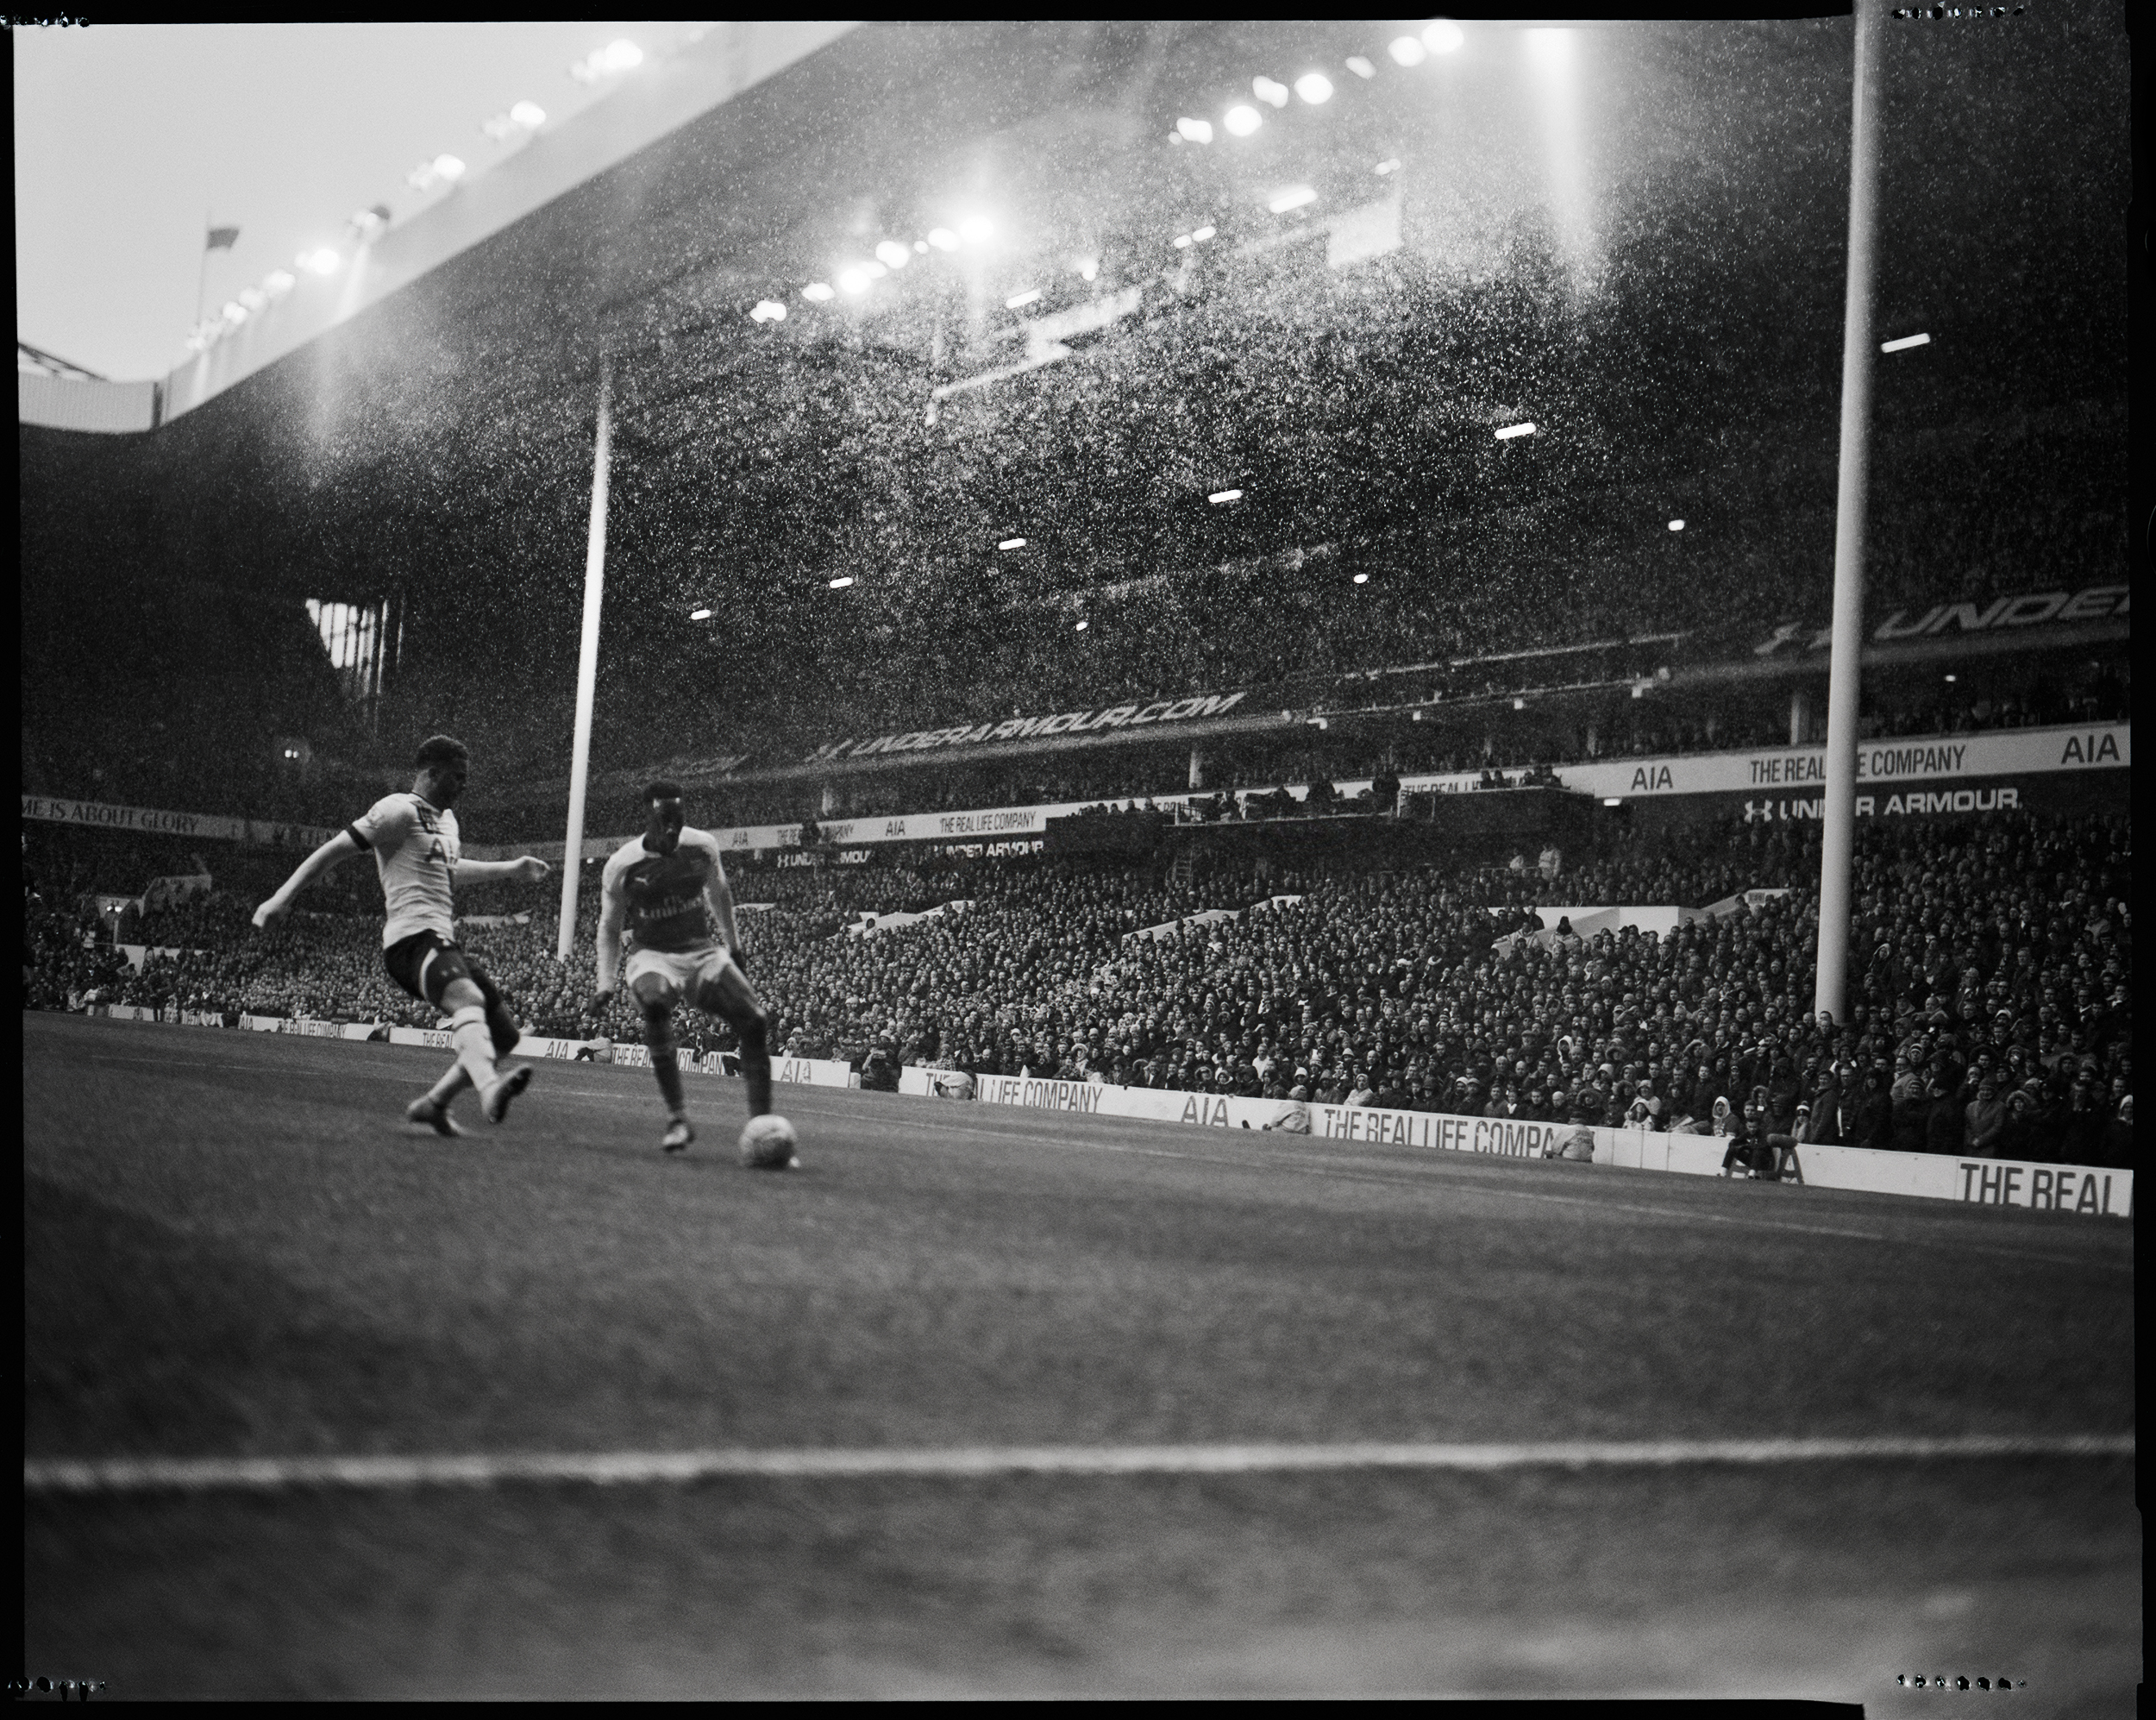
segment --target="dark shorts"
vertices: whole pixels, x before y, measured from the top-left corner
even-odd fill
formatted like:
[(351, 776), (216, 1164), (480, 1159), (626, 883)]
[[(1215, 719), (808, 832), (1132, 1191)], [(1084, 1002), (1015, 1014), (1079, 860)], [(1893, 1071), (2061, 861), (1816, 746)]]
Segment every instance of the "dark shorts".
[(498, 995), (482, 966), (453, 941), (443, 938), (429, 930), (411, 935), (384, 948), (383, 959), (385, 970), (408, 993), (438, 1008), (444, 989), (456, 978), (468, 978), (479, 986), (489, 1008), (498, 1006)]

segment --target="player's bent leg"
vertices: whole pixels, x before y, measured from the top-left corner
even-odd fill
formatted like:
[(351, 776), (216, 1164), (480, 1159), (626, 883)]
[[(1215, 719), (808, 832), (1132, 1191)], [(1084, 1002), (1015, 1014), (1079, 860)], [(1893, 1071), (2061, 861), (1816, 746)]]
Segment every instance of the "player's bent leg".
[(503, 996), (485, 969), (475, 962), (469, 964), (472, 980), (479, 989), (486, 1011), (486, 1018), (495, 1056), (498, 1058), (509, 1055), (519, 1043), (522, 1034)]
[(739, 968), (730, 963), (718, 975), (705, 981), (699, 993), (699, 1006), (728, 1021), (740, 1039), (740, 1062), (751, 1118), (766, 1114), (772, 1111), (772, 1077), (768, 1041), (768, 1018), (756, 993)]
[(493, 1062), (492, 1033), (487, 1025), (484, 994), (467, 973), (459, 973), (442, 985), (436, 1004), (449, 1013), (451, 1040), (458, 1062), (480, 1095), (484, 1114), (489, 1121), (498, 1124), (505, 1120), (510, 1102), (529, 1085), (533, 1072), (527, 1064), (497, 1071)]
[(693, 1138), (693, 1131), (687, 1123), (678, 1052), (672, 1030), (676, 989), (660, 974), (640, 974), (630, 984), (643, 1015), (646, 1045), (655, 1076), (667, 1108), (670, 1121), (663, 1144), (667, 1151), (681, 1151)]

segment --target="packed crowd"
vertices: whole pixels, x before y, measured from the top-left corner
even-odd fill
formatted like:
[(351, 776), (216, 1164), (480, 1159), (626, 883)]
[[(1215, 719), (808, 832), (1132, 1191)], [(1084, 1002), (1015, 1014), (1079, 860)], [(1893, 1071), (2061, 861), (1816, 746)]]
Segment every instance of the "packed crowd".
[[(1864, 829), (1859, 846), (1850, 1010), (1840, 1023), (1810, 1014), (1817, 855), (1811, 826), (1734, 826), (1713, 842), (1630, 838), (1552, 882), (1538, 869), (1313, 876), (1037, 861), (932, 871), (873, 867), (744, 874), (738, 890), (748, 965), (772, 1010), (774, 1046), (787, 1054), (1250, 1095), (1714, 1133), (1758, 1127), (1806, 1140), (2108, 1164), (2131, 1138), (2130, 828), (2124, 818)], [(99, 1001), (431, 1024), (432, 1015), (381, 976), (372, 917), (303, 913), (267, 934), (246, 926), (252, 901), (225, 891), (152, 917), (150, 941), (198, 951), (127, 971), (84, 943), (86, 919), (26, 894), (26, 1002), (47, 1008)], [(554, 959), (554, 920), (540, 893), (466, 932), (531, 1030), (569, 1038), (639, 1038), (632, 1010), (592, 1010), (591, 893), (570, 964)], [(1583, 939), (1532, 912), (1551, 901), (1698, 907), (1774, 889), (1659, 938), (1631, 930)], [(863, 931), (862, 918), (951, 904), (904, 926)], [(705, 1024), (699, 1048), (725, 1049), (726, 1030)]]

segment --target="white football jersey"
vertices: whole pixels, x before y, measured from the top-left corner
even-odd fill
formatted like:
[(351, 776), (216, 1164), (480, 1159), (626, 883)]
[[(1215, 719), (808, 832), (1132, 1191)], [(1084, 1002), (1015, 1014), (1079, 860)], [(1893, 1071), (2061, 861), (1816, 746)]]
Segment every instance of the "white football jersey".
[(386, 795), (348, 829), (355, 840), (373, 852), (387, 909), (382, 944), (386, 947), (419, 932), (432, 931), (446, 940), (454, 938), (452, 883), (459, 857), (459, 831), (454, 811), (438, 809), (414, 793)]

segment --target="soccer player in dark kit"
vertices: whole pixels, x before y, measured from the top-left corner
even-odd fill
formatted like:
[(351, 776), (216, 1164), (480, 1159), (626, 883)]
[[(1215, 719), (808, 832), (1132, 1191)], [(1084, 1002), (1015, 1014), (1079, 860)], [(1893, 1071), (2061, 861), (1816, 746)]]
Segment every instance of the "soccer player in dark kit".
[(417, 774), (411, 793), (391, 794), (311, 853), (252, 917), (256, 928), (266, 927), (290, 912), (295, 896), (309, 883), (359, 852), (373, 852), (385, 901), (384, 967), (401, 988), (446, 1014), (457, 1060), (433, 1089), (407, 1108), (406, 1118), (449, 1137), (461, 1133), (449, 1116), (449, 1102), (466, 1084), (477, 1089), (486, 1119), (498, 1125), (532, 1077), (528, 1064), (496, 1070), (493, 1059), (514, 1050), (521, 1033), (485, 969), (454, 941), (453, 885), (508, 878), (539, 882), (551, 869), (531, 855), (498, 863), (461, 859), (454, 805), (468, 777), (468, 750), (453, 737), (437, 734), (417, 750)]
[[(795, 1164), (792, 1127), (771, 1112), (772, 1081), (765, 1010), (744, 973), (732, 898), (715, 837), (686, 825), (681, 788), (661, 780), (645, 790), (648, 830), (612, 855), (605, 868), (597, 944), (596, 991), (602, 1008), (613, 996), (618, 974), (642, 1009), (650, 1060), (670, 1118), (661, 1145), (667, 1152), (682, 1152), (696, 1137), (686, 1112), (673, 1030), (673, 1012), (684, 1001), (727, 1021), (739, 1036), (750, 1120), (740, 1139), (743, 1162), (761, 1168), (787, 1168)], [(633, 941), (625, 969), (621, 965), (624, 928)]]

